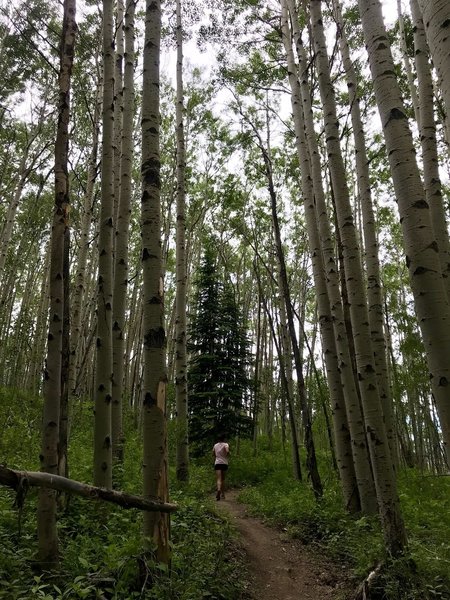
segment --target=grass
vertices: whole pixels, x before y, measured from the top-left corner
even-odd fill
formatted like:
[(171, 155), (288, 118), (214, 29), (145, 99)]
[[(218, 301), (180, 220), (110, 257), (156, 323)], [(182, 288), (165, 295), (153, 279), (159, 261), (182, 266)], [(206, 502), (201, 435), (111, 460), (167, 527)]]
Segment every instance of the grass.
[(339, 484), (322, 457), (320, 462), (321, 472), (326, 480), (324, 498), (317, 504), (309, 486), (293, 480), (280, 449), (271, 452), (263, 441), (257, 458), (249, 461), (250, 444), (243, 444), (241, 455), (234, 459), (232, 469), (235, 485), (251, 480), (254, 485), (241, 487), (240, 499), (248, 504), (253, 514), (261, 516), (272, 524), (285, 527), (291, 535), (306, 544), (314, 544), (336, 561), (342, 562), (355, 578), (355, 582), (362, 579), (381, 561), (385, 561), (380, 582), (380, 600), (421, 600), (437, 598), (444, 599), (450, 598), (450, 477), (435, 477), (412, 470), (403, 471), (399, 475), (399, 494), (409, 540), (409, 555), (394, 562), (384, 555), (383, 539), (378, 518), (352, 517), (343, 510)]
[[(43, 578), (32, 569), (36, 550), (36, 490), (29, 491), (21, 517), (20, 529), (12, 492), (0, 487), (0, 599), (9, 600), (34, 599), (55, 600), (83, 598), (185, 600), (237, 600), (244, 597), (243, 559), (237, 548), (230, 525), (216, 510), (213, 498), (214, 479), (209, 455), (191, 465), (189, 484), (176, 484), (173, 466), (170, 471), (171, 500), (181, 507), (171, 520), (172, 562), (170, 571), (152, 562), (142, 551), (141, 525), (142, 513), (110, 506), (104, 518), (100, 518), (96, 504), (72, 497), (66, 512), (58, 521), (62, 552), (61, 571), (53, 578)], [(320, 468), (325, 490), (323, 500), (317, 504), (308, 484), (293, 481), (289, 455), (275, 439), (270, 449), (267, 440), (261, 439), (256, 457), (250, 442), (232, 443), (232, 461), (227, 484), (240, 488), (240, 497), (255, 515), (259, 515), (272, 524), (285, 527), (291, 536), (317, 548), (337, 562), (354, 578), (355, 586), (381, 561), (385, 560), (375, 593), (378, 600), (442, 600), (450, 598), (450, 477), (436, 477), (410, 470), (399, 473), (400, 498), (408, 534), (410, 555), (398, 561), (386, 561), (378, 518), (350, 517), (343, 509), (338, 481), (329, 466), (329, 457), (319, 454)], [(0, 391), (0, 450), (3, 461), (13, 468), (38, 469), (40, 402), (16, 391)], [(85, 403), (75, 414), (70, 447), (70, 473), (74, 479), (90, 482), (92, 470), (92, 409)], [(128, 419), (125, 464), (116, 475), (123, 490), (141, 494), (141, 443), (133, 421)], [(153, 586), (142, 589), (143, 574), (151, 578)]]
[[(216, 512), (211, 489), (214, 478), (210, 464), (191, 468), (190, 484), (177, 485), (171, 468), (171, 500), (180, 506), (171, 520), (172, 561), (170, 568), (154, 563), (142, 550), (142, 513), (109, 505), (99, 511), (99, 505), (76, 497), (71, 498), (67, 509), (58, 522), (62, 558), (60, 571), (53, 577), (43, 577), (33, 569), (37, 548), (35, 517), (37, 490), (30, 489), (22, 512), (20, 529), (12, 491), (0, 486), (0, 600), (59, 600), (85, 598), (89, 600), (104, 598), (115, 600), (149, 599), (168, 600), (236, 600), (244, 596), (243, 565), (228, 521)], [(38, 469), (39, 427), (40, 404), (18, 393), (3, 396), (0, 390), (0, 422), (10, 422), (8, 429), (0, 429), (0, 445), (3, 459), (11, 468)], [(92, 479), (92, 410), (86, 404), (74, 422), (69, 453), (71, 477), (88, 482)], [(123, 489), (136, 494), (141, 494), (141, 446), (138, 434), (130, 418), (127, 422), (127, 438), (124, 467), (117, 474)], [(20, 402), (25, 409), (15, 421), (11, 421), (8, 406)], [(152, 584), (142, 588), (145, 577)]]

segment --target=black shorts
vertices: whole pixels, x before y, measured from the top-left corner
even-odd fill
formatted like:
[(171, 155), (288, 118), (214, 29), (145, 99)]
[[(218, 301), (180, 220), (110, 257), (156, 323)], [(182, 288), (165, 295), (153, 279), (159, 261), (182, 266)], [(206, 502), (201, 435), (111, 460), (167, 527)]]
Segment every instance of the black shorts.
[(228, 469), (228, 465), (226, 464), (215, 464), (214, 467), (215, 470), (226, 471)]

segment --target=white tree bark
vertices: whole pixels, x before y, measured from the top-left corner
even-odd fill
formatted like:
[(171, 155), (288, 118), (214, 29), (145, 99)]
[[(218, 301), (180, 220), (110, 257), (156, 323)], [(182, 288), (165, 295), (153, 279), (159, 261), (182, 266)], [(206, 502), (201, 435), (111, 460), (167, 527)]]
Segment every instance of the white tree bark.
[[(332, 321), (342, 390), (344, 397), (346, 414), (351, 438), (351, 447), (362, 512), (368, 514), (376, 513), (377, 507), (375, 490), (364, 429), (364, 420), (357, 391), (350, 353), (340, 290), (338, 269), (334, 252), (334, 242), (331, 231), (323, 186), (323, 172), (317, 138), (314, 126), (308, 71), (308, 62), (298, 26), (298, 16), (292, 19), (300, 70), (301, 99), (303, 106), (307, 144), (311, 161), (311, 174), (314, 192), (315, 207), (326, 279)], [(290, 14), (296, 15), (294, 4), (289, 1)]]
[(112, 488), (112, 450), (111, 427), (112, 373), (112, 320), (113, 252), (114, 181), (113, 177), (114, 157), (113, 145), (114, 127), (114, 65), (113, 0), (103, 0), (103, 129), (102, 154), (101, 199), (98, 249), (98, 282), (95, 397), (94, 452), (94, 483), (99, 487)]
[[(291, 99), (296, 135), (296, 143), (302, 178), (302, 190), (309, 243), (319, 315), (319, 320), (325, 356), (328, 383), (331, 400), (336, 449), (336, 457), (342, 485), (345, 507), (352, 512), (356, 512), (361, 508), (359, 491), (352, 459), (352, 452), (344, 398), (342, 392), (330, 306), (325, 277), (325, 271), (319, 237), (314, 200), (314, 190), (303, 116), (301, 92), (292, 46), (290, 28), (289, 30), (287, 3), (283, 0), (281, 18), (283, 42), (287, 58), (289, 80), (292, 94)], [(292, 21), (297, 24), (296, 15), (292, 6)], [(367, 511), (367, 504), (363, 507)]]
[(365, 423), (381, 521), (387, 550), (394, 556), (402, 554), (406, 544), (406, 535), (400, 508), (395, 475), (385, 427), (377, 384), (376, 371), (370, 333), (367, 303), (365, 295), (363, 274), (359, 258), (360, 254), (345, 174), (345, 168), (340, 146), (340, 139), (334, 91), (331, 82), (323, 25), (321, 6), (321, 0), (311, 0), (310, 5), (313, 41), (320, 93), (323, 108), (327, 153), (335, 201), (338, 225), (342, 243), (346, 282), (349, 298), (351, 322), (355, 347), (357, 370)]
[(450, 2), (447, 0), (419, 0), (419, 5), (422, 12), (423, 20), (425, 27), (427, 39), (434, 65), (438, 75), (439, 82), (438, 86), (442, 93), (446, 110), (446, 123), (447, 133), (450, 134)]
[(88, 254), (90, 243), (91, 224), (94, 193), (94, 186), (97, 176), (97, 167), (99, 124), (101, 104), (99, 99), (100, 89), (99, 84), (96, 95), (93, 118), (92, 137), (92, 146), (87, 170), (86, 187), (83, 202), (78, 253), (75, 274), (75, 282), (71, 307), (70, 363), (69, 368), (69, 395), (73, 396), (75, 393), (79, 348), (81, 338), (82, 318), (83, 313), (82, 309), (83, 303), (87, 301), (86, 292), (86, 273)]
[(175, 333), (175, 370), (176, 404), (177, 417), (176, 421), (177, 433), (176, 441), (177, 447), (177, 464), (176, 471), (178, 480), (187, 482), (189, 473), (188, 421), (187, 414), (188, 400), (187, 371), (186, 328), (187, 324), (186, 313), (187, 283), (186, 250), (186, 201), (185, 180), (186, 158), (184, 127), (183, 57), (183, 33), (181, 0), (176, 0), (176, 26), (177, 48), (176, 82), (177, 86), (176, 111), (177, 159), (177, 208), (176, 231), (176, 302)]
[(389, 43), (386, 33), (379, 0), (358, 0), (377, 103), (381, 119), (401, 221), (407, 264), (419, 323), (426, 352), (432, 388), (439, 415), (448, 462), (450, 465), (450, 399), (449, 395), (450, 375), (450, 311), (439, 258), (439, 249), (435, 239), (429, 207), (417, 166), (414, 148), (397, 81)]
[(415, 61), (417, 76), (418, 95), (419, 101), (418, 108), (419, 116), (418, 120), (423, 162), (423, 179), (426, 197), (430, 207), (432, 223), (439, 250), (440, 262), (448, 299), (450, 301), (450, 245), (448, 231), (447, 218), (445, 213), (439, 169), (439, 162), (436, 135), (436, 126), (434, 118), (434, 95), (430, 64), (428, 58), (429, 54), (422, 17), (417, 0), (410, 0), (414, 29)]
[[(144, 498), (156, 498), (166, 503), (168, 495), (167, 466), (167, 442), (165, 408), (166, 382), (165, 359), (164, 296), (161, 249), (160, 154), (159, 140), (160, 118), (160, 99), (159, 95), (160, 77), (159, 71), (161, 26), (161, 5), (159, 0), (146, 0), (145, 35), (143, 66), (142, 125), (142, 182), (141, 215), (143, 288), (143, 350), (144, 356), (143, 397), (143, 426), (144, 444), (143, 467)], [(167, 563), (169, 559), (169, 529), (167, 517), (160, 513), (151, 513), (144, 516), (144, 535), (156, 543), (158, 560)]]
[(375, 227), (375, 218), (373, 210), (369, 171), (369, 163), (366, 150), (366, 142), (359, 101), (357, 76), (351, 59), (341, 12), (339, 0), (334, 0), (335, 16), (339, 29), (339, 45), (345, 71), (349, 96), (348, 102), (351, 108), (351, 118), (355, 143), (355, 156), (358, 191), (363, 221), (363, 228), (367, 286), (370, 330), (373, 346), (378, 386), (389, 443), (393, 460), (397, 465), (398, 455), (396, 433), (394, 428), (392, 398), (390, 389), (385, 338), (384, 334), (383, 295), (380, 272), (378, 242)]
[(123, 87), (123, 109), (121, 135), (120, 181), (118, 201), (118, 211), (116, 225), (115, 249), (114, 290), (113, 315), (113, 370), (112, 393), (112, 434), (113, 456), (121, 462), (123, 453), (123, 402), (122, 404), (124, 376), (125, 318), (129, 271), (128, 246), (131, 211), (132, 189), (133, 145), (133, 124), (135, 100), (134, 95), (134, 24), (135, 0), (127, 0), (126, 5), (124, 29), (125, 33), (125, 63)]
[[(59, 90), (58, 123), (55, 146), (55, 196), (51, 240), (50, 281), (50, 313), (47, 356), (44, 374), (44, 399), (41, 452), (40, 457), (41, 471), (50, 475), (57, 475), (58, 467), (58, 454), (63, 338), (64, 300), (64, 238), (68, 223), (69, 197), (68, 154), (70, 110), (70, 87), (77, 27), (75, 22), (76, 6), (75, 0), (65, 0), (61, 44), (60, 65), (58, 81)], [(45, 488), (40, 490), (37, 509), (38, 539), (38, 560), (45, 568), (52, 569), (59, 562), (58, 535), (56, 524), (56, 494), (54, 490)]]

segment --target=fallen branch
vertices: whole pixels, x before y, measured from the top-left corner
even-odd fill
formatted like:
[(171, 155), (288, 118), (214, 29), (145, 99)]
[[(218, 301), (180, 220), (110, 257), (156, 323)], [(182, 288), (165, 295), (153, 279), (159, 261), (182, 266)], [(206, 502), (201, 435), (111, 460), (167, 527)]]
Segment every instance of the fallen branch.
[(162, 503), (155, 500), (150, 500), (124, 492), (117, 491), (93, 486), (60, 476), (41, 472), (25, 471), (17, 471), (0, 465), (0, 483), (19, 491), (25, 481), (30, 486), (50, 488), (70, 494), (77, 495), (92, 500), (101, 500), (114, 503), (119, 505), (126, 509), (135, 508), (146, 511), (170, 513), (177, 510), (177, 505), (168, 503)]
[(377, 579), (379, 575), (383, 565), (379, 563), (368, 575), (364, 580), (358, 587), (354, 600), (370, 600), (371, 596), (371, 591), (374, 583)]

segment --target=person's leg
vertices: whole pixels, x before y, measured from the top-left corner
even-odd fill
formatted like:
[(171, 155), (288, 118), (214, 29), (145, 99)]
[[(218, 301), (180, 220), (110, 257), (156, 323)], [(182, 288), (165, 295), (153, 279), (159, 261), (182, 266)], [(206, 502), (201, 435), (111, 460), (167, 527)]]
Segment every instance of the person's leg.
[(224, 500), (225, 496), (224, 492), (225, 486), (225, 475), (226, 471), (224, 470), (223, 470), (219, 473), (221, 473), (221, 496)]
[(219, 468), (215, 470), (216, 478), (216, 491), (217, 489), (216, 495), (216, 499), (219, 501), (222, 488), (222, 472)]

